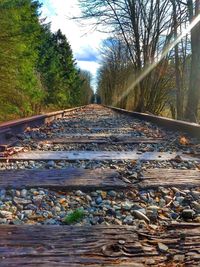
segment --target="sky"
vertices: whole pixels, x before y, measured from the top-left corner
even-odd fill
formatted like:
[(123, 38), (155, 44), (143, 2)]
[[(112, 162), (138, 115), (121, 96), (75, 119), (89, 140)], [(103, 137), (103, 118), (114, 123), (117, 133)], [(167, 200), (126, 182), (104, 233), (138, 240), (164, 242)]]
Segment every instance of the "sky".
[(51, 30), (54, 32), (60, 29), (66, 36), (70, 44), (73, 51), (74, 57), (76, 60), (77, 64), (81, 69), (90, 71), (93, 76), (93, 83), (94, 91), (96, 88), (96, 78), (97, 70), (100, 65), (100, 54), (99, 49), (103, 40), (106, 39), (106, 35), (97, 31), (94, 31), (91, 26), (89, 21), (84, 21), (84, 26), (79, 22), (70, 18), (80, 16), (81, 12), (80, 8), (78, 4), (78, 0), (39, 0), (43, 5), (41, 9), (42, 13), (42, 17), (47, 17), (46, 21), (51, 23)]

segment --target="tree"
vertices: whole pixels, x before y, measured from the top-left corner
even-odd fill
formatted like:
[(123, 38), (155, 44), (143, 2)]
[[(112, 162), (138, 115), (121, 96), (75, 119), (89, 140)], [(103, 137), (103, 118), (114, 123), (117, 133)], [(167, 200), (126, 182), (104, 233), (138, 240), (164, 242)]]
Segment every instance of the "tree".
[[(198, 22), (196, 26), (191, 30), (191, 48), (192, 54), (191, 59), (190, 80), (189, 88), (188, 93), (188, 99), (186, 107), (185, 116), (185, 118), (189, 120), (190, 121), (196, 122), (197, 121), (198, 113), (198, 108), (200, 96), (200, 22)], [(186, 4), (188, 9), (189, 19), (190, 23), (191, 23), (200, 16), (200, 0), (187, 0)]]
[(129, 83), (129, 79), (133, 68), (133, 64), (130, 60), (129, 54), (125, 45), (121, 41), (114, 38), (110, 38), (104, 42), (101, 53), (103, 55), (102, 66), (99, 71), (98, 76), (98, 92), (101, 97), (102, 101), (107, 105), (115, 105), (122, 108), (126, 108), (127, 102), (127, 97), (121, 99), (122, 92), (128, 87)]
[[(158, 61), (159, 55), (166, 47), (172, 36), (170, 29), (171, 20), (170, 5), (170, 1), (162, 0), (110, 0), (105, 0), (101, 1), (97, 0), (79, 0), (82, 8), (83, 14), (82, 18), (88, 19), (93, 17), (97, 18), (97, 28), (100, 24), (105, 30), (105, 27), (109, 28), (111, 33), (115, 33), (118, 37), (126, 46), (129, 53), (129, 57), (132, 64), (132, 81), (136, 80), (138, 77), (142, 77), (145, 70), (149, 66), (154, 64), (154, 62)], [(156, 70), (145, 76), (136, 83), (133, 82), (132, 89), (130, 84), (128, 91), (122, 94), (126, 99), (129, 94), (129, 91), (134, 91), (133, 95), (134, 99), (132, 109), (139, 111), (144, 111), (153, 107), (150, 103), (150, 101), (155, 104), (159, 98), (155, 98), (155, 85), (161, 94), (163, 99), (162, 88), (163, 79), (166, 83), (165, 73), (167, 73), (167, 57), (165, 57), (162, 62), (158, 65)], [(154, 108), (151, 110), (147, 110), (153, 112)]]
[(81, 82), (81, 94), (80, 101), (82, 105), (86, 105), (89, 104), (92, 98), (93, 94), (92, 86), (91, 85), (92, 77), (90, 72), (86, 71), (80, 70), (79, 74)]
[(37, 11), (39, 5), (37, 1), (31, 2), (33, 1), (25, 0), (21, 1), (17, 0), (12, 1), (10, 0), (6, 0), (0, 3), (0, 24), (2, 30), (0, 34), (0, 63), (1, 68), (0, 81), (1, 90), (0, 95), (0, 102), (3, 103), (2, 116), (5, 112), (9, 118), (9, 114), (16, 112), (19, 115), (25, 116), (32, 113), (32, 111), (37, 109), (37, 104), (43, 96), (43, 92), (39, 78), (35, 69), (35, 63), (37, 60), (37, 45), (39, 41), (40, 27)]
[(82, 90), (82, 81), (79, 75), (70, 45), (66, 37), (59, 31), (53, 34), (50, 30), (50, 25), (46, 25), (44, 20), (41, 20), (39, 11), (40, 5), (38, 1), (28, 0), (5, 0), (0, 2), (0, 24), (1, 28), (0, 37), (0, 103), (1, 107), (0, 112), (0, 120), (7, 120), (13, 118), (26, 116), (38, 113), (42, 110), (48, 109), (48, 110), (61, 108), (65, 108), (81, 104)]

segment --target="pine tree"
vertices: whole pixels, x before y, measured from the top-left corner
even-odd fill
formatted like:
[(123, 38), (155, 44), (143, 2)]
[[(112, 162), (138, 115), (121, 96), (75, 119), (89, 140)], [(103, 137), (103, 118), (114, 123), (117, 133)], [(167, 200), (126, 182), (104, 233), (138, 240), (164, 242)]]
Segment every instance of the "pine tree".
[(0, 112), (0, 120), (7, 120), (11, 118), (26, 116), (38, 113), (43, 109), (52, 109), (65, 108), (82, 104), (83, 100), (82, 96), (84, 87), (76, 65), (70, 45), (65, 35), (64, 36), (60, 30), (54, 34), (50, 30), (50, 25), (40, 21), (39, 12), (40, 5), (38, 1), (26, 0), (6, 0), (0, 3), (0, 25), (1, 29), (0, 36), (0, 103), (1, 107)]
[(31, 114), (37, 109), (38, 109), (37, 104), (43, 97), (43, 93), (38, 75), (36, 71), (35, 65), (37, 58), (37, 45), (39, 41), (39, 36), (41, 27), (38, 18), (38, 14), (37, 12), (39, 5), (37, 1), (23, 0), (24, 1), (14, 0), (7, 0), (0, 4), (0, 23), (3, 30), (0, 34), (0, 52), (1, 56), (0, 61), (1, 72), (0, 77), (0, 84), (1, 88), (0, 95), (0, 102), (4, 106), (1, 110), (1, 114), (11, 114), (15, 112), (17, 115), (24, 116)]

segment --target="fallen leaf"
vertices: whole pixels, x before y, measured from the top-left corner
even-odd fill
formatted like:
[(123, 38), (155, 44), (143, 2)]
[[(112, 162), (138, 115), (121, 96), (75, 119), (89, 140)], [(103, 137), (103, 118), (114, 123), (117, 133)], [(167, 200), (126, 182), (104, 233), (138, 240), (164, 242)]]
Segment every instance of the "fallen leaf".
[(101, 193), (102, 198), (105, 199), (107, 196), (107, 192), (103, 191)]
[(189, 145), (189, 141), (186, 137), (182, 136), (181, 138), (180, 136), (179, 143), (182, 145)]
[(196, 164), (196, 166), (200, 171), (200, 164)]

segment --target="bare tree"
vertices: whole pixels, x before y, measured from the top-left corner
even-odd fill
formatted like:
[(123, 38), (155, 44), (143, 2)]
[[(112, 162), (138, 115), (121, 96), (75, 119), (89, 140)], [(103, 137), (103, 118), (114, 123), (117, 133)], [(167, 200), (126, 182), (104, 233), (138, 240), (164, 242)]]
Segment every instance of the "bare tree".
[(128, 54), (127, 47), (119, 40), (114, 38), (106, 40), (101, 52), (103, 55), (102, 66), (99, 71), (98, 76), (98, 90), (104, 103), (108, 105), (115, 103), (120, 107), (126, 108), (127, 100), (120, 97), (122, 93), (128, 85), (128, 80), (133, 67)]
[[(83, 18), (88, 18), (97, 17), (97, 28), (100, 24), (104, 29), (109, 29), (112, 33), (115, 32), (127, 47), (132, 65), (132, 78), (136, 77), (142, 73), (145, 66), (152, 64), (156, 60), (158, 60), (159, 54), (166, 44), (166, 39), (170, 38), (166, 35), (166, 31), (169, 27), (171, 17), (169, 17), (170, 11), (169, 0), (115, 0), (80, 0), (83, 12)], [(151, 95), (152, 86), (158, 85), (157, 88), (161, 88), (158, 84), (161, 79), (154, 81), (152, 77), (156, 79), (156, 75), (149, 74), (151, 75), (132, 88), (134, 90), (135, 104), (132, 108), (133, 108), (139, 111), (145, 111), (148, 103), (146, 101)], [(162, 67), (159, 65), (162, 69), (160, 73), (164, 74), (164, 64)]]
[[(191, 31), (191, 53), (192, 51), (191, 59), (190, 80), (189, 88), (188, 93), (188, 99), (186, 107), (185, 116), (188, 120), (195, 122), (197, 121), (198, 113), (198, 108), (200, 96), (200, 23), (199, 20), (197, 24)], [(199, 19), (200, 13), (200, 0), (187, 0), (186, 4), (188, 9), (189, 19), (190, 23), (192, 23), (195, 19)]]
[[(175, 45), (174, 50), (174, 56), (173, 54), (175, 65), (175, 70), (176, 92), (176, 118), (179, 119), (183, 119), (184, 117), (184, 102), (185, 84), (186, 84), (185, 80), (186, 78), (185, 73), (186, 59), (188, 55), (187, 51), (188, 43), (188, 39), (186, 35), (185, 39), (184, 37), (180, 42)], [(187, 17), (186, 7), (182, 6), (179, 0), (171, 0), (172, 8), (172, 16), (173, 20), (172, 27), (174, 39), (175, 41), (178, 37), (179, 33), (183, 32), (182, 31), (182, 26), (186, 27), (187, 20), (186, 15)]]
[(79, 75), (82, 83), (81, 87), (82, 87), (80, 98), (80, 102), (84, 105), (89, 104), (91, 100), (94, 93), (92, 89), (91, 83), (92, 81), (92, 77), (90, 72), (84, 70), (80, 70), (80, 71)]
[[(186, 118), (192, 121), (196, 121), (197, 117), (200, 94), (200, 22), (193, 28), (190, 35), (188, 34), (180, 40), (178, 37), (190, 23), (199, 18), (200, 8), (200, 0), (79, 0), (83, 11), (83, 19), (96, 18), (95, 27), (103, 31), (108, 31), (116, 36), (126, 45), (132, 67), (132, 81), (137, 80), (137, 83), (133, 83), (131, 95), (129, 92), (125, 93), (127, 89), (123, 87), (124, 92), (122, 94), (127, 100), (127, 96), (134, 98), (132, 109), (139, 111), (143, 111), (158, 112), (163, 109), (163, 104), (172, 93), (171, 89), (175, 90), (176, 96), (176, 118), (181, 119)], [(177, 38), (180, 42), (175, 44), (174, 51), (171, 46), (169, 53), (163, 53), (165, 56), (160, 60), (163, 51), (167, 51), (168, 45)], [(148, 66), (156, 66), (148, 74), (143, 75)], [(188, 68), (190, 60), (191, 55), (190, 82), (188, 82)], [(174, 117), (175, 111), (174, 107), (170, 104)], [(110, 83), (110, 94), (112, 94), (113, 87)], [(158, 102), (162, 103), (160, 108)], [(137, 78), (142, 76), (142, 79)], [(131, 86), (129, 83), (129, 90)]]

